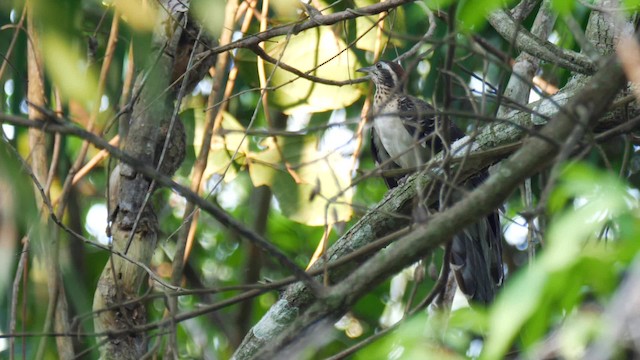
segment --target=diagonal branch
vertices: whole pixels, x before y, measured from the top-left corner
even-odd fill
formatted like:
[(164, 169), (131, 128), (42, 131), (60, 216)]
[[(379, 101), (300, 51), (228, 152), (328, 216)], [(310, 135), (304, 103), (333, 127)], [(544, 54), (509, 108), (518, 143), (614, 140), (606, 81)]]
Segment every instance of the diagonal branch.
[[(434, 216), (427, 223), (418, 225), (414, 231), (388, 248), (377, 253), (342, 281), (332, 288), (326, 299), (315, 302), (275, 339), (268, 340), (268, 347), (255, 356), (259, 358), (271, 358), (287, 347), (302, 332), (306, 332), (317, 324), (336, 319), (358, 299), (389, 276), (423, 257), (463, 228), (500, 206), (520, 183), (551, 162), (561, 149), (539, 138), (531, 137), (525, 142), (522, 148), (501, 164), (499, 171), (494, 174), (483, 184), (449, 209)], [(617, 61), (609, 61), (593, 78), (587, 86), (566, 106), (565, 111), (559, 112), (540, 132), (561, 143), (578, 126), (592, 128), (609, 107), (616, 95), (625, 84), (625, 77)], [(410, 182), (406, 185), (410, 188), (414, 187)]]
[[(465, 199), (446, 211), (431, 218), (427, 224), (419, 225), (415, 231), (395, 244), (371, 257), (369, 261), (332, 272), (330, 276), (334, 283), (342, 279), (332, 290), (324, 301), (314, 301), (302, 285), (296, 284), (290, 287), (281, 298), (249, 334), (234, 355), (236, 359), (256, 358), (270, 358), (290, 345), (296, 336), (313, 328), (314, 324), (329, 324), (365, 293), (395, 272), (418, 260), (460, 229), (497, 208), (521, 181), (531, 175), (552, 160), (560, 148), (552, 143), (536, 137), (528, 138), (522, 148), (501, 166), (501, 170)], [(615, 95), (623, 85), (624, 76), (616, 63), (610, 62), (563, 108), (541, 132), (561, 144), (576, 125), (576, 119), (587, 121), (589, 126), (593, 126), (609, 106)], [(431, 179), (427, 176), (412, 176), (403, 186), (393, 191), (374, 209), (363, 218), (329, 250), (327, 258), (332, 260), (345, 255), (374, 238), (408, 223), (406, 219), (391, 219), (384, 214), (396, 212), (407, 212), (418, 189), (423, 189), (431, 184)], [(507, 135), (495, 130), (507, 124), (502, 124), (485, 130), (478, 140), (481, 144), (474, 144), (474, 153), (492, 141), (484, 135), (494, 138)], [(478, 161), (466, 161), (472, 170), (464, 169), (460, 177), (462, 181), (481, 168), (490, 164), (492, 159), (482, 159)], [(271, 319), (289, 319), (286, 323), (268, 324)], [(265, 337), (265, 327), (271, 331)], [(315, 266), (323, 266), (322, 261)]]

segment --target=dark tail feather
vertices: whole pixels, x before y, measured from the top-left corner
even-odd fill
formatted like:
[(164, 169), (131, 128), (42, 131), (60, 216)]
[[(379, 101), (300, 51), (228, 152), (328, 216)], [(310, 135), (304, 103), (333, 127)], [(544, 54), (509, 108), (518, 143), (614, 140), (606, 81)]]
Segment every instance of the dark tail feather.
[(491, 303), (495, 296), (497, 289), (502, 283), (503, 278), (501, 234), (498, 219), (498, 214), (494, 213), (480, 221), (466, 228), (454, 237), (452, 241), (450, 263), (460, 289), (470, 300), (485, 304)]

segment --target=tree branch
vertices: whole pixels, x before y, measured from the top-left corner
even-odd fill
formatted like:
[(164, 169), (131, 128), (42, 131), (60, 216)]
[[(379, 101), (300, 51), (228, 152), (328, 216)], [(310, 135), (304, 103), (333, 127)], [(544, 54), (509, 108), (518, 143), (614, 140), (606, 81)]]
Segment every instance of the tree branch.
[[(416, 193), (432, 185), (435, 180), (428, 174), (414, 175), (403, 185), (388, 193), (386, 197), (361, 219), (327, 251), (326, 261), (332, 261), (340, 258), (399, 228), (410, 225), (406, 217), (389, 217), (388, 214), (409, 214), (411, 210)], [(302, 284), (294, 284), (285, 291), (280, 299), (246, 337), (234, 355), (236, 359), (249, 359), (268, 344), (273, 344), (273, 349), (279, 350), (289, 342), (286, 334), (279, 337), (283, 333), (309, 326), (304, 320), (296, 320), (296, 325), (292, 325), (296, 317), (290, 315), (303, 313), (308, 314), (321, 310)], [(496, 156), (478, 157), (473, 156), (490, 149), (516, 141), (523, 135), (522, 127), (529, 128), (546, 123), (542, 117), (532, 116), (529, 111), (512, 111), (509, 115), (509, 121), (485, 127), (477, 137), (472, 145), (471, 158), (467, 159), (459, 180), (464, 181), (473, 174), (488, 166), (496, 160)], [(610, 95), (608, 91), (599, 90), (594, 92), (593, 85), (588, 85), (583, 89), (576, 87), (566, 87), (556, 95), (547, 100), (542, 100), (529, 105), (540, 113), (565, 119), (569, 110), (559, 111), (558, 104), (565, 105), (579, 92), (569, 109), (581, 103), (587, 95), (591, 96), (587, 102), (599, 103), (603, 101), (602, 94)], [(358, 270), (361, 262), (353, 261), (349, 265), (328, 273), (331, 280), (334, 284), (352, 273), (367, 274)], [(415, 261), (411, 256), (416, 255), (416, 249), (411, 249), (408, 254), (402, 254), (395, 265), (384, 265), (387, 275)], [(455, 158), (466, 152), (464, 144), (470, 139), (466, 138), (454, 143), (452, 151)], [(558, 148), (542, 138), (531, 137), (526, 149), (531, 150), (531, 140), (536, 139), (536, 144), (543, 143), (545, 148)], [(600, 78), (605, 77), (607, 86), (612, 86), (609, 82), (617, 72), (606, 73), (612, 69), (608, 68), (600, 72)], [(607, 122), (616, 117), (616, 111), (611, 111), (599, 120)], [(557, 140), (560, 144), (564, 139), (547, 130), (542, 134)], [(312, 269), (324, 267), (324, 260), (321, 259)], [(447, 214), (458, 211), (459, 205), (447, 211)], [(472, 203), (474, 207), (486, 200), (476, 200)], [(368, 281), (376, 282), (380, 279), (367, 276)], [(431, 245), (421, 251), (421, 256), (428, 252)], [(372, 271), (370, 261), (364, 269)], [(340, 298), (339, 303), (355, 298)], [(389, 259), (380, 258), (383, 264)], [(437, 157), (427, 167), (438, 161)], [(481, 216), (475, 211), (475, 219)], [(313, 311), (305, 311), (314, 305)], [(429, 225), (429, 231), (436, 231)], [(513, 127), (509, 122), (519, 125)], [(429, 198), (427, 202), (437, 200)], [(403, 244), (411, 240), (402, 240)], [(357, 289), (359, 285), (351, 283)], [(547, 156), (547, 161), (553, 157)], [(273, 319), (280, 319), (277, 323)]]
[[(488, 180), (446, 211), (434, 215), (428, 222), (418, 225), (415, 230), (386, 249), (377, 253), (331, 289), (326, 299), (314, 302), (298, 315), (294, 321), (275, 337), (266, 339), (265, 346), (254, 358), (276, 358), (296, 341), (301, 333), (311, 334), (311, 329), (315, 329), (323, 324), (330, 325), (363, 295), (382, 282), (390, 275), (419, 260), (463, 228), (499, 207), (524, 179), (529, 177), (551, 162), (561, 149), (556, 146), (535, 136), (526, 140), (522, 148), (501, 164), (499, 171), (491, 175)], [(576, 97), (540, 131), (547, 136), (561, 142), (578, 126), (592, 128), (607, 109), (625, 83), (625, 77), (618, 63), (612, 60), (600, 70)], [(414, 177), (398, 190), (409, 191), (416, 188), (424, 188), (420, 182), (424, 177)], [(235, 358), (248, 358), (239, 356), (237, 351)]]
[(353, 9), (347, 9), (343, 11), (325, 15), (315, 15), (311, 18), (292, 24), (277, 26), (263, 32), (246, 36), (230, 44), (216, 47), (210, 50), (210, 52), (216, 54), (239, 48), (252, 48), (260, 43), (275, 37), (291, 34), (295, 35), (302, 31), (309, 29), (327, 25), (332, 25), (341, 21), (350, 20), (362, 16), (374, 15), (397, 8), (401, 5), (414, 2), (416, 0), (389, 0), (369, 6)]
[(596, 71), (597, 67), (586, 55), (561, 48), (543, 39), (538, 38), (525, 29), (517, 25), (509, 15), (503, 10), (499, 10), (491, 13), (488, 17), (488, 21), (505, 40), (510, 41), (515, 40), (515, 44), (518, 49), (526, 52), (541, 60), (558, 65), (569, 70), (584, 74), (592, 74)]
[(351, 85), (352, 84), (368, 81), (368, 79), (363, 78), (339, 81), (322, 78), (311, 74), (311, 72), (315, 71), (317, 67), (308, 71), (304, 72), (296, 68), (270, 56), (263, 49), (256, 45), (255, 45), (248, 48), (258, 56), (264, 60), (298, 76), (305, 79), (316, 83), (337, 86)]

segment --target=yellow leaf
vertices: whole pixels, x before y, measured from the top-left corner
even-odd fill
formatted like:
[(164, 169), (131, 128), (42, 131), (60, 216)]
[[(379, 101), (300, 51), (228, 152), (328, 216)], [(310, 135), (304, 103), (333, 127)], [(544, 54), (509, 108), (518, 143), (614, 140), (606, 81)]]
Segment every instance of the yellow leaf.
[[(323, 27), (307, 30), (293, 36), (287, 41), (286, 36), (276, 37), (267, 43), (267, 52), (273, 57), (304, 72), (314, 69), (310, 74), (324, 79), (340, 81), (356, 78), (355, 70), (360, 67), (355, 55), (349, 50), (345, 50), (347, 45), (328, 28)], [(270, 100), (283, 108), (285, 113), (301, 112), (314, 113), (343, 108), (355, 102), (361, 95), (360, 89), (354, 85), (336, 86), (317, 83), (301, 78), (290, 72), (277, 68), (273, 74), (270, 85), (277, 88), (270, 96)], [(273, 71), (274, 65), (267, 64), (267, 75)]]

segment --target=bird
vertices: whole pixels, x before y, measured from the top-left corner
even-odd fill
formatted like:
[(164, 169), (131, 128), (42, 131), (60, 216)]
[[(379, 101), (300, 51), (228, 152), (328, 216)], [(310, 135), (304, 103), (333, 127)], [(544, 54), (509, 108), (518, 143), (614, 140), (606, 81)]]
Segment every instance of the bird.
[[(391, 189), (401, 184), (408, 175), (384, 175), (389, 170), (400, 169), (414, 172), (434, 155), (443, 150), (443, 141), (436, 133), (435, 108), (425, 101), (405, 93), (402, 86), (407, 78), (403, 69), (397, 62), (379, 61), (373, 65), (356, 70), (365, 74), (375, 85), (372, 116), (373, 124), (371, 131), (370, 146), (374, 160), (383, 172), (382, 176), (388, 188)], [(492, 302), (503, 281), (504, 275), (502, 259), (502, 236), (499, 219), (499, 215), (497, 210), (459, 232), (452, 239), (449, 262), (459, 288), (469, 301), (487, 305)], [(467, 188), (477, 187), (489, 176), (486, 170), (466, 181), (463, 186)], [(452, 123), (448, 130), (452, 142), (465, 136), (464, 132)]]

